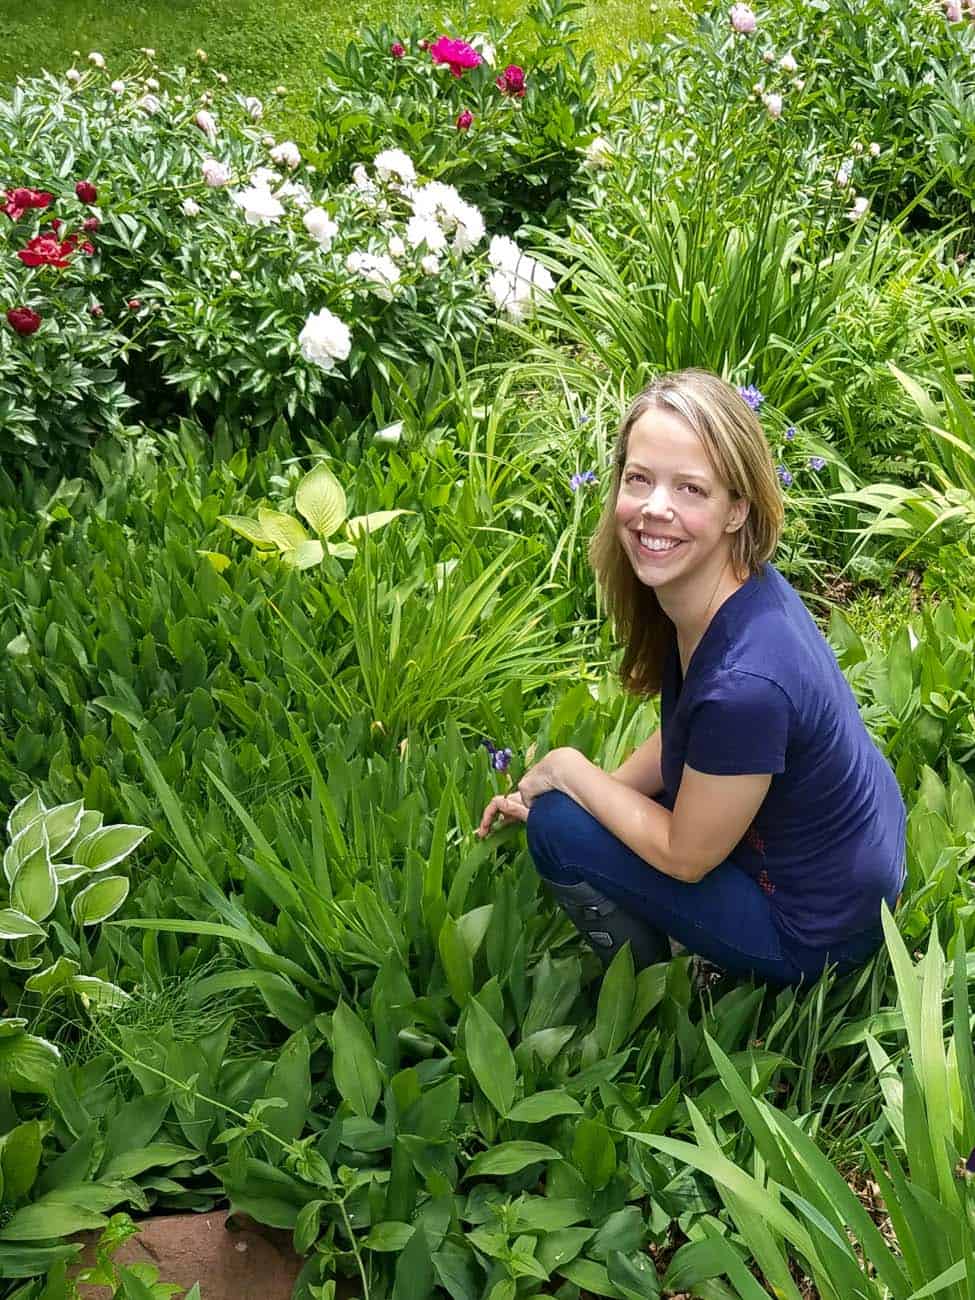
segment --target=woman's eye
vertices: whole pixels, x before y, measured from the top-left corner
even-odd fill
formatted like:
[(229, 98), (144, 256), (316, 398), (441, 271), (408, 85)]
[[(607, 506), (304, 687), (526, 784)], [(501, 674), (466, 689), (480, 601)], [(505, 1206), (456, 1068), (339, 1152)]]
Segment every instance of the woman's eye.
[(631, 472), (626, 477), (626, 482), (629, 483), (636, 481), (646, 481), (645, 477), (642, 474)]
[(698, 495), (702, 495), (702, 489), (696, 484), (689, 483), (684, 485), (685, 489), (692, 494)]

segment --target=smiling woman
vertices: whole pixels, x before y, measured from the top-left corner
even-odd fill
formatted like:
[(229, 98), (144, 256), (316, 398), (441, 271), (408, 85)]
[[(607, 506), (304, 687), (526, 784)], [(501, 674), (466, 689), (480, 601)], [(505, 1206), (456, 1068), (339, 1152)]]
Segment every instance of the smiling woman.
[(620, 673), (625, 688), (639, 695), (661, 694), (661, 728), (614, 773), (604, 772), (575, 749), (556, 749), (523, 776), (516, 796), (491, 801), (480, 829), (486, 834), (496, 813), (527, 822), (529, 851), (555, 897), (597, 952), (608, 959), (627, 941), (641, 965), (668, 957), (667, 935), (728, 970), (788, 984), (813, 979), (832, 961), (847, 969), (867, 959), (882, 944), (881, 903), (894, 907), (904, 880), (905, 813), (894, 775), (869, 735), (832, 652), (796, 593), (770, 562), (783, 520), (780, 491), (761, 425), (747, 400), (714, 374), (690, 369), (658, 380), (636, 399), (623, 420), (615, 451), (613, 480), (590, 554), (624, 648)]

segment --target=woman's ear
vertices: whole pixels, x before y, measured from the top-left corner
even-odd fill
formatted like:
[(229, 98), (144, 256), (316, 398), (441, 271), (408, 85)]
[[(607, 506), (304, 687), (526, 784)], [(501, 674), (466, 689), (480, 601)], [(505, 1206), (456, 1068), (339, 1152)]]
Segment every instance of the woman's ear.
[(750, 508), (750, 502), (742, 497), (733, 499), (729, 516), (725, 531), (733, 533), (739, 531), (746, 521)]

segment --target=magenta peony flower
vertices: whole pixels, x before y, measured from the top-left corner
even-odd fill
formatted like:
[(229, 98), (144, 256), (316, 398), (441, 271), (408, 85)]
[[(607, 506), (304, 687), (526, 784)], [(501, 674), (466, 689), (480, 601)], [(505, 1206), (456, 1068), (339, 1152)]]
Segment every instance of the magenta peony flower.
[(17, 334), (26, 337), (36, 332), (42, 323), (42, 316), (28, 307), (23, 306), (6, 310), (7, 321)]
[(25, 211), (29, 209), (43, 209), (50, 205), (53, 199), (53, 195), (45, 191), (38, 191), (25, 187), (17, 187), (3, 196), (5, 200), (2, 209), (13, 221), (18, 221)]
[(496, 85), (502, 93), (520, 98), (525, 96), (525, 72), (519, 65), (509, 65), (496, 79)]
[(29, 240), (27, 246), (17, 252), (18, 258), (26, 265), (32, 267), (51, 266), (57, 269), (64, 269), (70, 265), (71, 256), (75, 250), (78, 241), (73, 236), (62, 242), (57, 238), (56, 234), (41, 234)]
[(92, 216), (85, 219), (82, 223), (82, 229), (86, 232), (96, 232), (100, 227), (100, 219), (96, 216)]
[(449, 38), (442, 34), (430, 47), (431, 58), (436, 63), (447, 63), (453, 77), (460, 78), (464, 71), (478, 67), (482, 61), (480, 54), (466, 42)]
[(95, 186), (88, 180), (84, 180), (78, 182), (75, 186), (75, 193), (80, 202), (87, 204), (92, 204), (96, 202), (97, 198), (97, 191)]
[(750, 34), (754, 32), (757, 26), (755, 14), (747, 4), (741, 3), (736, 3), (731, 6), (729, 16), (730, 22), (734, 31), (741, 34)]
[(406, 53), (405, 48), (401, 42), (395, 40), (390, 47), (390, 54), (397, 59), (402, 59)]
[(466, 108), (461, 111), (456, 120), (456, 126), (459, 131), (467, 131), (472, 125), (474, 118), (472, 112)]

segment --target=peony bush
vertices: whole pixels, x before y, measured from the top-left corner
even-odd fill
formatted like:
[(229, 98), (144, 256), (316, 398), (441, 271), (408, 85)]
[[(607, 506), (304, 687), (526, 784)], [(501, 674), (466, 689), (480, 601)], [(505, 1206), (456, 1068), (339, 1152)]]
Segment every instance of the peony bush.
[(339, 410), (361, 420), (384, 406), (390, 393), (438, 362), (445, 340), (470, 349), (501, 315), (522, 318), (552, 279), (509, 239), (503, 268), (480, 207), (398, 147), (383, 149), (328, 181), (292, 140), (277, 141), (262, 123), (263, 105), (213, 79), (206, 68), (165, 72), (145, 57), (120, 78), (97, 66), (69, 78), (46, 76), (19, 87), (0, 112), (0, 450), (45, 463), (98, 437), (189, 415), (211, 428), (222, 420), (239, 440), (283, 416), (325, 423)]
[(383, 27), (364, 31), (343, 53), (326, 53), (324, 78), (314, 114), (326, 176), (342, 178), (354, 164), (388, 146), (410, 152), (428, 175), (454, 184), (480, 208), (491, 225), (510, 234), (528, 220), (560, 226), (576, 191), (586, 186), (586, 150), (603, 135), (611, 101), (599, 89), (592, 53), (582, 51), (574, 15), (583, 8), (576, 0), (538, 0), (512, 28), (489, 22), (486, 31), (451, 36), (415, 26), (408, 32)]

